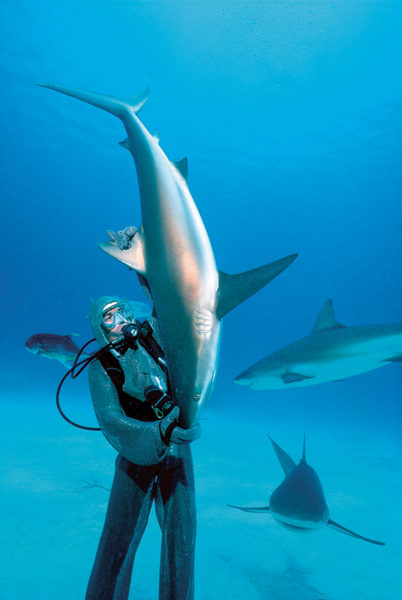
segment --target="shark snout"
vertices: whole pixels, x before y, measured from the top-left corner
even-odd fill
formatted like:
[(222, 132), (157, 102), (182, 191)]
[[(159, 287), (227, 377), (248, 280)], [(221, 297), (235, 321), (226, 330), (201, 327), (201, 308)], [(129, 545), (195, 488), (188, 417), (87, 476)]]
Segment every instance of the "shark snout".
[(248, 375), (247, 377), (247, 372), (245, 372), (238, 375), (234, 378), (234, 382), (240, 385), (250, 385), (250, 381)]

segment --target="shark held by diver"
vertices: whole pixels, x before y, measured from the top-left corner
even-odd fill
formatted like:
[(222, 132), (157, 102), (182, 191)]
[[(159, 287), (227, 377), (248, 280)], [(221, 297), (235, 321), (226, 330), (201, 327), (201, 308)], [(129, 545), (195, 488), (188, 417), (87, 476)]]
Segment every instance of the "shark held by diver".
[(222, 317), (232, 309), (266, 285), (294, 261), (297, 255), (294, 254), (244, 273), (231, 275), (217, 269), (213, 252), (205, 227), (187, 185), (187, 158), (175, 163), (169, 160), (159, 145), (159, 140), (150, 134), (136, 115), (147, 100), (147, 91), (134, 101), (48, 84), (43, 86), (82, 100), (114, 115), (122, 121), (128, 137), (120, 144), (131, 153), (136, 167), (141, 204), (142, 223), (133, 239), (130, 250), (120, 250), (114, 241), (100, 245), (103, 250), (136, 271), (142, 283), (151, 295), (159, 325), (162, 342), (166, 357), (174, 402), (180, 407), (180, 418), (182, 427), (189, 427), (196, 419), (201, 407), (212, 392), (218, 361)]

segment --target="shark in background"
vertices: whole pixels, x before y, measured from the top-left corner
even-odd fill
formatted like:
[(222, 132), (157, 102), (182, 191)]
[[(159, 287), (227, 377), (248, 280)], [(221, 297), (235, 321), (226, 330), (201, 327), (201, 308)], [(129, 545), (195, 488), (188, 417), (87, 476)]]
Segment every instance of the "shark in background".
[[(80, 349), (74, 342), (72, 338), (79, 334), (61, 335), (50, 333), (39, 333), (31, 336), (27, 339), (24, 345), (28, 351), (38, 355), (57, 360), (67, 368), (71, 368)], [(84, 351), (83, 356), (89, 356)]]
[(329, 511), (319, 477), (313, 468), (307, 464), (304, 438), (303, 454), (298, 466), (292, 458), (269, 437), (285, 475), (285, 479), (271, 494), (268, 506), (256, 507), (244, 507), (229, 505), (229, 507), (252, 513), (270, 513), (277, 522), (286, 527), (299, 532), (316, 530), (327, 526), (341, 533), (378, 545), (385, 545), (384, 543), (360, 535), (340, 525), (329, 518)]
[(366, 372), (393, 363), (402, 363), (402, 323), (363, 325), (346, 327), (336, 320), (332, 300), (327, 300), (322, 308), (311, 333), (307, 336), (279, 349), (250, 367), (235, 378), (236, 383), (249, 386), (254, 389), (279, 389), (312, 385), (326, 382), (343, 380), (351, 376)]
[(148, 90), (139, 98), (130, 100), (48, 84), (39, 84), (46, 87), (84, 101), (108, 112), (119, 118), (125, 127), (127, 137), (121, 144), (133, 157), (137, 173), (141, 205), (142, 223), (127, 250), (121, 250), (115, 240), (100, 245), (103, 250), (135, 271), (152, 298), (168, 367), (173, 399), (180, 408), (180, 422), (183, 427), (189, 427), (196, 420), (199, 410), (212, 391), (218, 362), (222, 317), (239, 304), (262, 288), (293, 262), (297, 255), (291, 255), (274, 262), (241, 274), (231, 275), (218, 270), (208, 235), (187, 184), (187, 158), (177, 162), (169, 161), (159, 144), (159, 140), (148, 132), (137, 115), (147, 99)]

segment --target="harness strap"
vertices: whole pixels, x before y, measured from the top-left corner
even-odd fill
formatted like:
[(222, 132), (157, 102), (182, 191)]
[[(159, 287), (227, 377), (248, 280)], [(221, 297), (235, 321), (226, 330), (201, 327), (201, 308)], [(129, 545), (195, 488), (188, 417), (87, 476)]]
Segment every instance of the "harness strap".
[(144, 321), (140, 327), (139, 333), (138, 340), (143, 347), (158, 364), (163, 370), (168, 378), (167, 364), (164, 358), (165, 354), (161, 347), (157, 341), (153, 336), (153, 331), (152, 327), (148, 321)]
[(142, 401), (139, 399), (126, 393), (123, 389), (125, 378), (124, 372), (118, 360), (114, 355), (107, 351), (100, 354), (98, 358), (108, 376), (109, 376), (118, 394), (120, 404), (125, 414), (129, 417), (148, 422), (157, 420), (155, 412), (150, 404)]
[[(168, 388), (168, 393), (166, 394), (160, 389), (153, 386), (149, 386), (144, 390), (145, 402), (142, 401), (124, 392), (123, 388), (125, 380), (124, 372), (117, 358), (111, 352), (107, 351), (100, 354), (98, 358), (114, 385), (118, 394), (121, 406), (127, 415), (136, 418), (146, 421), (164, 418), (173, 407), (173, 402), (171, 398), (171, 390), (167, 367), (164, 357), (164, 352), (159, 344), (152, 335), (153, 329), (148, 321), (144, 321), (140, 326), (137, 340), (156, 363), (161, 367), (165, 374)], [(138, 344), (130, 347), (135, 351), (138, 349)], [(120, 351), (124, 351), (123, 347)]]

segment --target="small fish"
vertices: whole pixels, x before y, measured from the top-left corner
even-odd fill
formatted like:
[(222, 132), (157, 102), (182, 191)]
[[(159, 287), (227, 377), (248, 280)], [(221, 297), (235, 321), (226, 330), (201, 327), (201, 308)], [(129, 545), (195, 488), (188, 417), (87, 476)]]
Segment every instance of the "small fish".
[(386, 545), (382, 542), (365, 537), (346, 528), (329, 518), (329, 511), (319, 477), (313, 468), (307, 464), (305, 446), (304, 441), (303, 454), (299, 464), (295, 463), (291, 457), (270, 438), (275, 452), (284, 472), (285, 477), (281, 484), (273, 491), (270, 497), (269, 505), (260, 507), (244, 507), (228, 505), (233, 508), (254, 513), (270, 513), (277, 522), (286, 527), (299, 532), (318, 529), (325, 526), (332, 528), (341, 533), (378, 545)]
[[(72, 337), (78, 334), (65, 335), (61, 335), (49, 333), (38, 333), (28, 338), (24, 345), (27, 350), (35, 354), (41, 355), (51, 359), (56, 359), (69, 369), (70, 369), (80, 349), (73, 341)], [(88, 353), (83, 353), (83, 357), (88, 356)]]

